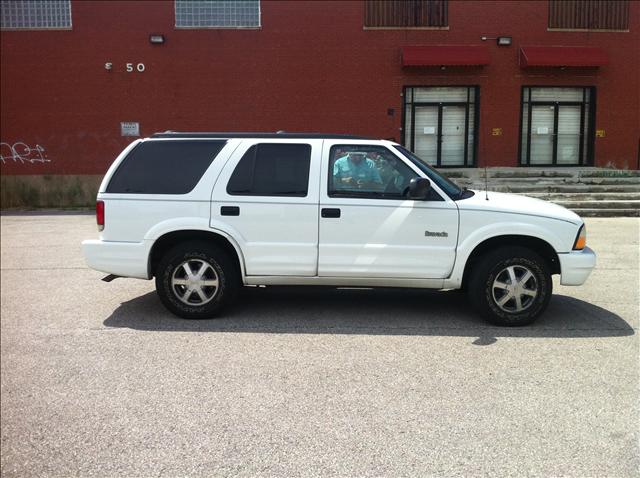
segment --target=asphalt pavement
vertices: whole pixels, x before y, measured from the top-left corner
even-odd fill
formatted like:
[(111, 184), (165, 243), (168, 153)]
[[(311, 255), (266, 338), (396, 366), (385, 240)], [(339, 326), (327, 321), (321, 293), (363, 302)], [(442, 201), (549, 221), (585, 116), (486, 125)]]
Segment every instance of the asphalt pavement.
[(512, 329), (489, 326), (476, 316), (459, 292), (272, 288), (246, 290), (224, 319), (186, 322), (171, 315), (160, 304), (151, 281), (119, 279), (107, 284), (99, 280), (105, 275), (87, 268), (81, 255), (80, 240), (98, 237), (92, 214), (23, 214), (1, 216), (1, 473), (3, 477), (56, 476), (140, 477), (161, 476), (521, 476), (640, 477), (639, 321), (640, 317), (639, 218), (587, 219), (589, 244), (598, 254), (598, 267), (583, 287), (556, 287), (548, 312), (534, 326)]

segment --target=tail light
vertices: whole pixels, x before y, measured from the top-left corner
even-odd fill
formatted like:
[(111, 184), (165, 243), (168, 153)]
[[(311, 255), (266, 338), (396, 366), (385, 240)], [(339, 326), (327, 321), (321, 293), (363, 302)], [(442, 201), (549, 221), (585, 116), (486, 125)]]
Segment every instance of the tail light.
[(105, 220), (105, 206), (104, 201), (99, 200), (96, 204), (96, 218), (99, 232), (104, 230)]

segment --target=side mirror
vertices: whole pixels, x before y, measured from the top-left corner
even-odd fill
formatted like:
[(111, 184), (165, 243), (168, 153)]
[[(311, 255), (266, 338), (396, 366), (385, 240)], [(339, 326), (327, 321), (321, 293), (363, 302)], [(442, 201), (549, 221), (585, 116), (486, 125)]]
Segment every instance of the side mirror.
[(419, 177), (415, 177), (410, 180), (409, 189), (409, 199), (416, 199), (418, 200), (425, 199), (428, 195), (431, 188), (431, 184), (429, 180), (425, 178)]

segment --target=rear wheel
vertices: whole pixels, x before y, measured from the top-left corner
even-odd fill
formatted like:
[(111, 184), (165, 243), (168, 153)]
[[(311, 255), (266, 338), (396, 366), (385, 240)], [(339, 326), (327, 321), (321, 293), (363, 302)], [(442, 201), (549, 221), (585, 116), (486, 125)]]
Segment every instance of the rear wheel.
[(226, 253), (213, 245), (198, 241), (190, 241), (176, 246), (168, 251), (158, 265), (156, 272), (156, 290), (163, 304), (173, 313), (183, 318), (192, 319), (206, 319), (216, 317), (222, 309), (231, 303), (237, 294), (240, 286), (240, 278), (236, 266)]
[(492, 323), (503, 326), (519, 326), (531, 324), (547, 307), (552, 294), (552, 283), (549, 268), (545, 260), (529, 249), (520, 247), (506, 247), (488, 253), (480, 258), (473, 267), (467, 290), (470, 300), (480, 313)]

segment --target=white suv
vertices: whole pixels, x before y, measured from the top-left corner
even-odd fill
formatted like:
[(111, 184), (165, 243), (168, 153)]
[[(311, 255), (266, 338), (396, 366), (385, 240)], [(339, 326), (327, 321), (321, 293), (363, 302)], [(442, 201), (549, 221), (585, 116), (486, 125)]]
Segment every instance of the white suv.
[(273, 285), (317, 285), (349, 287), (401, 287), (466, 290), (472, 303), (491, 322), (502, 325), (523, 325), (532, 322), (547, 306), (552, 294), (551, 274), (559, 274), (562, 285), (582, 285), (595, 265), (595, 255), (586, 245), (586, 230), (579, 216), (558, 205), (522, 196), (461, 189), (407, 149), (393, 142), (351, 136), (306, 134), (177, 133), (167, 132), (133, 142), (118, 156), (104, 178), (98, 194), (97, 211), (100, 239), (83, 241), (83, 252), (90, 267), (117, 276), (156, 280), (157, 291), (166, 308), (179, 316), (193, 319), (214, 317), (233, 300), (242, 286)]

